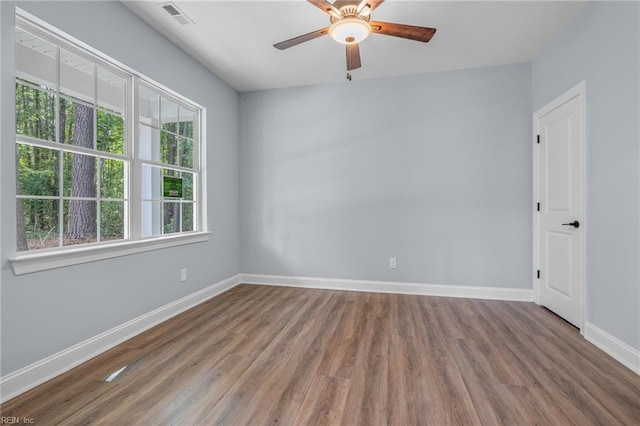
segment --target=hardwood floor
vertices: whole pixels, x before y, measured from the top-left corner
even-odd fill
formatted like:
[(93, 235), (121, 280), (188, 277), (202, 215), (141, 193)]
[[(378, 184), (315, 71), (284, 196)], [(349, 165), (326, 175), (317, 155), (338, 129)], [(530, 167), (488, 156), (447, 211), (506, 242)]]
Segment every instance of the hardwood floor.
[[(245, 425), (279, 424), (324, 425), (420, 425), (502, 425), (590, 425), (640, 425), (640, 377), (585, 341), (574, 328), (541, 307), (528, 303), (364, 293), (241, 285), (162, 324), (1, 406), (2, 415), (32, 418), (36, 424)], [(104, 380), (123, 366), (129, 366), (110, 383)]]

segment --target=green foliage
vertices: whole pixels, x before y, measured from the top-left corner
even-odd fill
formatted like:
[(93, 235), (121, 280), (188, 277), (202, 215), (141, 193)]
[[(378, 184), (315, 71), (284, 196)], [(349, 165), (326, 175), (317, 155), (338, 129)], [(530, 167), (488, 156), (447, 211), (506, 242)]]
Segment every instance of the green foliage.
[(179, 122), (179, 134), (182, 136), (192, 139), (193, 137), (193, 121), (187, 121), (183, 122)]
[(47, 90), (35, 88), (24, 84), (16, 83), (16, 133), (22, 135), (49, 141), (55, 141), (55, 108), (56, 96)]
[(57, 142), (72, 144), (73, 142), (73, 136), (75, 132), (75, 116), (76, 104), (70, 99), (64, 97), (60, 99), (59, 123), (60, 131), (60, 140)]
[(164, 214), (163, 233), (166, 234), (180, 232), (179, 224), (182, 223), (182, 232), (194, 231), (194, 218), (193, 214), (194, 210), (194, 203), (186, 202), (179, 203), (169, 202), (164, 202)]
[(23, 212), (25, 228), (24, 230), (28, 243), (29, 248), (44, 248), (57, 245), (58, 235), (58, 204), (56, 200), (28, 199), (18, 199)]
[(194, 203), (182, 203), (182, 232), (194, 231), (194, 214), (193, 216), (194, 208)]
[[(21, 196), (18, 211), (24, 218), (24, 229), (18, 229), (19, 236), (26, 236), (29, 249), (58, 246), (60, 234), (59, 227), (61, 221), (64, 229), (68, 229), (72, 209), (68, 209), (71, 192), (74, 175), (74, 156), (83, 155), (21, 143), (17, 143), (17, 194)], [(123, 239), (125, 234), (125, 161), (100, 157), (100, 152), (125, 155), (125, 120), (121, 114), (102, 108), (94, 108), (96, 166), (92, 181), (96, 188), (96, 196), (100, 198), (99, 219), (100, 235), (102, 240)], [(17, 79), (16, 84), (16, 134), (46, 141), (59, 143), (61, 147), (75, 143), (77, 109), (80, 101), (64, 94), (58, 95), (46, 88)], [(180, 122), (164, 122), (160, 130), (160, 161), (168, 165), (194, 167), (193, 117), (181, 116)], [(164, 169), (163, 174), (183, 178), (183, 202), (164, 202), (162, 223), (164, 234), (194, 230), (194, 174)], [(70, 241), (66, 236), (63, 245), (86, 242), (82, 240)], [(61, 195), (64, 199), (63, 210), (59, 205)], [(62, 221), (59, 220), (60, 209), (64, 211)], [(81, 139), (91, 139), (92, 135), (84, 135)], [(40, 199), (32, 197), (52, 197), (52, 199)]]
[(58, 194), (58, 152), (53, 150), (27, 145), (17, 144), (18, 166), (18, 177), (19, 179), (17, 187), (19, 195), (54, 196)]
[(98, 110), (97, 115), (97, 149), (106, 152), (120, 154), (124, 154), (124, 120), (121, 115), (101, 110)]
[[(43, 88), (25, 84), (18, 80), (16, 84), (16, 133), (42, 140), (64, 144), (74, 144), (77, 101), (66, 97), (60, 97), (59, 114), (56, 120), (56, 104), (58, 97)], [(81, 154), (65, 153), (60, 156), (60, 151), (20, 143), (16, 145), (17, 165), (17, 194), (27, 197), (32, 196), (59, 197), (62, 190), (64, 196), (70, 196), (73, 176), (73, 157)], [(19, 200), (21, 213), (24, 219), (24, 229), (19, 231), (26, 235), (29, 249), (57, 246), (59, 235), (59, 199), (42, 199), (24, 198)], [(121, 115), (104, 110), (97, 110), (95, 118), (97, 127), (96, 140), (98, 150), (111, 153), (124, 154), (124, 120)], [(99, 185), (99, 196), (104, 199), (123, 199), (125, 194), (125, 161), (101, 158), (99, 176), (95, 176), (94, 182)], [(124, 201), (103, 201), (100, 205), (100, 221), (101, 239), (107, 240), (124, 238)], [(61, 189), (59, 179), (59, 162), (62, 158), (63, 174)], [(63, 220), (66, 226), (69, 212), (65, 210)], [(56, 121), (59, 127), (58, 140), (56, 140)]]
[(21, 189), (22, 194), (37, 195), (47, 195), (50, 193), (54, 193), (57, 174), (54, 170), (34, 170), (30, 168), (24, 168), (19, 171), (20, 175)]
[[(160, 140), (160, 161), (169, 165), (179, 165), (183, 167), (193, 167), (193, 140), (190, 138), (193, 132), (192, 127), (193, 123), (180, 123), (180, 127), (183, 137), (173, 133), (178, 126), (174, 123), (164, 123), (161, 133)], [(189, 135), (189, 137), (184, 137), (184, 135)]]
[(193, 190), (194, 186), (193, 177), (194, 175), (191, 173), (182, 172), (183, 182), (183, 195), (185, 200), (193, 200)]
[(124, 161), (109, 159), (101, 159), (101, 177), (100, 181), (101, 185), (100, 192), (103, 199), (123, 199), (125, 195), (125, 186), (124, 177), (125, 165)]
[(102, 202), (100, 210), (101, 238), (104, 240), (124, 239), (124, 202)]

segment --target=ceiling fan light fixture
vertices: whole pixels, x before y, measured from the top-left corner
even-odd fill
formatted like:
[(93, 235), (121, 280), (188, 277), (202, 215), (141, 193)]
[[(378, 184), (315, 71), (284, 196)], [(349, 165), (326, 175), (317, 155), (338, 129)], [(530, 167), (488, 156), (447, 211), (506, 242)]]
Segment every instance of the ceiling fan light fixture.
[(371, 32), (371, 27), (369, 23), (362, 19), (353, 17), (355, 18), (344, 18), (333, 23), (329, 30), (329, 34), (336, 42), (347, 45), (359, 43), (368, 37)]

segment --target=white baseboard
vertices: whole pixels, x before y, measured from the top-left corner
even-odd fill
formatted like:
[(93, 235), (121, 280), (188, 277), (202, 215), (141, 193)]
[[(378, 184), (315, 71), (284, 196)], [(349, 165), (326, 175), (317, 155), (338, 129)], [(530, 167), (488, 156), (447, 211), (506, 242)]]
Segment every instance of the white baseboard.
[(211, 298), (240, 284), (240, 275), (236, 275), (205, 288), (129, 321), (66, 349), (0, 378), (0, 402), (4, 402), (41, 384), (106, 351), (156, 325), (169, 319)]
[(585, 324), (585, 331), (584, 335), (585, 339), (608, 354), (640, 376), (640, 351), (632, 347), (606, 332), (591, 323)]
[(418, 295), (452, 297), (501, 300), (533, 302), (534, 298), (534, 290), (493, 287), (484, 287), (426, 284), (395, 282), (320, 278), (246, 274), (241, 274), (241, 282), (247, 284), (253, 284), (294, 287), (337, 290)]

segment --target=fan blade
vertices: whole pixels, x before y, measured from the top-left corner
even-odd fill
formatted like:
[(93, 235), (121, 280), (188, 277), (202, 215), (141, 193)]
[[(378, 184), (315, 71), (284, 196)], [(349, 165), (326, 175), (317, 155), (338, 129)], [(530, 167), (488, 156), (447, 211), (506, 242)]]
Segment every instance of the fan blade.
[(333, 6), (338, 9), (339, 9), (344, 6), (348, 6), (353, 5), (351, 4), (355, 2), (352, 0), (337, 0), (333, 2)]
[(346, 45), (346, 52), (347, 72), (361, 67), (361, 60), (359, 46), (356, 42), (355, 44)]
[(381, 34), (419, 41), (424, 42), (429, 42), (435, 33), (437, 29), (431, 28), (408, 25), (375, 21), (371, 21), (370, 23), (373, 33)]
[(326, 0), (306, 0), (310, 3), (324, 11), (326, 13), (338, 19), (342, 17), (340, 10)]
[(329, 28), (324, 28), (319, 30), (312, 32), (284, 41), (277, 43), (272, 46), (278, 49), (283, 50), (295, 46), (304, 42), (309, 41), (322, 36), (328, 34)]
[(365, 16), (371, 14), (380, 4), (384, 2), (384, 0), (362, 0), (360, 4), (358, 5), (357, 9), (357, 13), (360, 14), (365, 13)]

